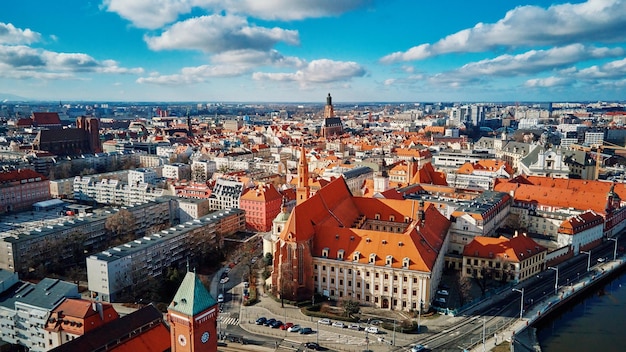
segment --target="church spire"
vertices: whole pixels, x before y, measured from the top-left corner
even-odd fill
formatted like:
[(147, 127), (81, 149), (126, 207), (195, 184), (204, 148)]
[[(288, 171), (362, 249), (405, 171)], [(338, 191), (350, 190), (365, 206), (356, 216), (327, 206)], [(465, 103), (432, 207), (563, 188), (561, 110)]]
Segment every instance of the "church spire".
[(309, 185), (308, 180), (309, 182), (308, 160), (307, 162), (305, 148), (302, 144), (300, 152), (300, 157), (298, 165), (298, 183), (296, 192), (297, 194), (297, 205), (308, 199), (310, 195)]

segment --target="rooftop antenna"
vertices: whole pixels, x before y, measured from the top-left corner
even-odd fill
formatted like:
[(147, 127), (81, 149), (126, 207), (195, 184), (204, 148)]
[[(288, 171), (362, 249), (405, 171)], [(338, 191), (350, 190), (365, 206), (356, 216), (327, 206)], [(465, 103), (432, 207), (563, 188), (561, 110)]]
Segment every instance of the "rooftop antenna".
[[(189, 269), (190, 266), (189, 263), (189, 259), (187, 256), (186, 266), (187, 272), (191, 271)], [(195, 267), (194, 270), (195, 272)]]

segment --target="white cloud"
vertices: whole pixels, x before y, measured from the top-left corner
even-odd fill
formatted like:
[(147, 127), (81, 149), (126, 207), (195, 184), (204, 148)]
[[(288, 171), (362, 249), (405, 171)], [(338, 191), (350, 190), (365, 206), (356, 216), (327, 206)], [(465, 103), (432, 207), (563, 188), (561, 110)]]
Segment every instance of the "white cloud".
[(120, 67), (116, 61), (112, 60), (99, 61), (86, 54), (78, 53), (61, 53), (37, 49), (21, 45), (7, 46), (0, 45), (0, 76), (4, 77), (39, 78), (72, 78), (74, 73), (100, 73), (123, 74), (138, 74), (143, 73), (143, 68), (126, 68)]
[(618, 42), (626, 39), (626, 15), (626, 0), (590, 0), (584, 3), (576, 4), (567, 3), (552, 6), (546, 9), (535, 6), (521, 6), (509, 11), (503, 19), (491, 24), (479, 23), (472, 28), (462, 30), (446, 37), (433, 44), (420, 44), (406, 51), (392, 53), (382, 58), (380, 62), (387, 63), (405, 61), (420, 60), (448, 53), (482, 52), (502, 47), (508, 48), (527, 47), (541, 45), (565, 45), (578, 42), (589, 43), (601, 41), (606, 42)]
[(544, 88), (564, 86), (572, 85), (575, 81), (569, 78), (559, 77), (552, 76), (552, 77), (533, 79), (527, 80), (524, 85), (527, 87), (538, 88)]
[(216, 53), (232, 50), (250, 49), (257, 50), (269, 50), (280, 41), (292, 45), (299, 45), (299, 36), (297, 31), (278, 28), (268, 28), (249, 25), (246, 19), (242, 17), (230, 15), (223, 16), (219, 15), (209, 15), (190, 19), (176, 23), (156, 37), (147, 36), (143, 37), (151, 50), (187, 49), (200, 50), (205, 52)]
[(541, 72), (566, 67), (578, 62), (594, 59), (599, 59), (624, 55), (624, 49), (620, 48), (604, 48), (588, 47), (578, 43), (566, 46), (553, 48), (548, 50), (532, 50), (516, 55), (502, 55), (492, 59), (483, 60), (467, 64), (456, 70), (446, 73), (452, 75), (475, 76), (506, 76), (523, 75)]
[(155, 29), (160, 28), (164, 25), (176, 21), (179, 15), (189, 13), (193, 6), (193, 1), (187, 0), (104, 0), (102, 5), (107, 11), (116, 13), (120, 16), (132, 22), (135, 26), (140, 28)]
[(313, 1), (307, 0), (303, 1), (285, 0), (197, 0), (198, 5), (216, 11), (225, 11), (268, 20), (300, 20), (308, 18), (315, 18), (331, 16), (336, 16), (341, 14), (370, 4), (373, 0), (317, 0)]
[(139, 28), (155, 29), (160, 28), (167, 24), (175, 22), (181, 14), (188, 14), (195, 8), (200, 8), (206, 11), (216, 13), (225, 12), (231, 14), (239, 14), (244, 16), (270, 20), (298, 20), (338, 15), (370, 4), (373, 0), (319, 0), (313, 1), (275, 0), (104, 0), (102, 7), (108, 11), (113, 12), (130, 21)]
[(41, 36), (40, 34), (29, 29), (22, 29), (16, 28), (13, 24), (9, 23), (0, 23), (0, 44), (30, 44), (41, 40)]
[(236, 64), (254, 66), (294, 67), (299, 68), (306, 65), (306, 61), (296, 57), (289, 57), (281, 54), (275, 50), (263, 51), (247, 49), (243, 49), (239, 50), (234, 50), (221, 53), (212, 56), (211, 61), (217, 64)]
[(578, 78), (583, 79), (609, 79), (626, 77), (626, 58), (610, 62), (609, 62), (600, 66), (596, 65), (583, 69), (582, 69), (577, 72), (572, 72), (572, 74)]
[(356, 62), (344, 62), (325, 59), (311, 61), (308, 65), (293, 73), (276, 73), (254, 72), (253, 79), (258, 80), (291, 81), (298, 82), (303, 86), (315, 83), (325, 83), (348, 80), (354, 77), (363, 77), (366, 73), (365, 69)]

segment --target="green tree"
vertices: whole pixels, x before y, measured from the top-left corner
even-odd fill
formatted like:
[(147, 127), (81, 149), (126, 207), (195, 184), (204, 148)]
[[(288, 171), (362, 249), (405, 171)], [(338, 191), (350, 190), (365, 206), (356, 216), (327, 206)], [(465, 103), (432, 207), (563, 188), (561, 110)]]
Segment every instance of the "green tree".
[(105, 228), (113, 234), (111, 242), (117, 244), (124, 243), (132, 240), (131, 233), (135, 228), (136, 224), (136, 220), (133, 214), (129, 211), (125, 209), (121, 209), (115, 214), (109, 216), (105, 222)]

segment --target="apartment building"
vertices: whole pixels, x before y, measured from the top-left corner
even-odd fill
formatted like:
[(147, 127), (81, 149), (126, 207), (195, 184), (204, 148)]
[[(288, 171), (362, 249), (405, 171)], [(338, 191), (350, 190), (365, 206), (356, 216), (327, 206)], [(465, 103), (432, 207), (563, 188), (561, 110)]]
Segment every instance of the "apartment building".
[(150, 184), (154, 185), (158, 178), (158, 174), (154, 169), (148, 168), (138, 168), (136, 169), (128, 170), (128, 183), (132, 185), (142, 183)]
[(21, 345), (34, 352), (48, 350), (48, 333), (46, 329), (48, 319), (52, 311), (56, 308), (67, 298), (80, 298), (78, 288), (75, 284), (55, 279), (45, 278), (36, 284), (19, 281), (17, 273), (10, 273), (0, 269), (0, 318), (0, 339), (11, 344)]
[(132, 295), (131, 287), (144, 283), (149, 278), (160, 277), (164, 269), (171, 267), (177, 267), (181, 269), (189, 262), (196, 263), (200, 256), (204, 256), (223, 246), (223, 237), (236, 232), (245, 230), (245, 212), (239, 209), (227, 209), (214, 212), (195, 220), (186, 222), (170, 228), (109, 249), (87, 257), (87, 270), (89, 289), (98, 300), (109, 302), (114, 302), (125, 296)]
[[(65, 221), (54, 225), (42, 226), (31, 230), (3, 232), (0, 236), (0, 269), (16, 272), (25, 275), (32, 269), (38, 266), (43, 265), (53, 257), (62, 257), (68, 260), (73, 257), (74, 253), (70, 245), (74, 237), (83, 241), (81, 245), (86, 251), (91, 252), (105, 247), (109, 240), (108, 233), (105, 227), (106, 219), (115, 214), (118, 210), (110, 210), (105, 212), (87, 214), (82, 217), (70, 217)], [(150, 229), (158, 226), (176, 224), (178, 220), (178, 203), (172, 198), (164, 198), (127, 209), (135, 220), (134, 227), (128, 231), (140, 237)], [(62, 242), (65, 246), (59, 246)]]
[(6, 171), (0, 172), (0, 214), (8, 212), (23, 210), (31, 207), (33, 203), (50, 199), (50, 192), (49, 181), (44, 175), (29, 169), (20, 169), (18, 170)]
[(210, 210), (217, 210), (231, 208), (240, 208), (240, 199), (244, 189), (244, 183), (239, 181), (220, 178), (216, 180), (216, 182), (212, 192), (209, 198), (210, 202)]
[(270, 230), (272, 226), (272, 222), (281, 211), (282, 199), (283, 197), (273, 184), (260, 184), (257, 186), (246, 190), (242, 195), (240, 199), (240, 208), (246, 212), (246, 223), (248, 227), (258, 231), (265, 232)]
[(87, 202), (92, 201), (99, 203), (115, 205), (132, 206), (152, 201), (164, 194), (164, 190), (151, 184), (142, 182), (138, 183), (129, 183), (114, 179), (100, 179), (90, 176), (78, 176), (74, 178), (74, 199)]
[(163, 166), (162, 174), (164, 178), (172, 179), (177, 180), (187, 180), (191, 179), (191, 167), (189, 164), (179, 163), (175, 163), (171, 164), (167, 164)]

